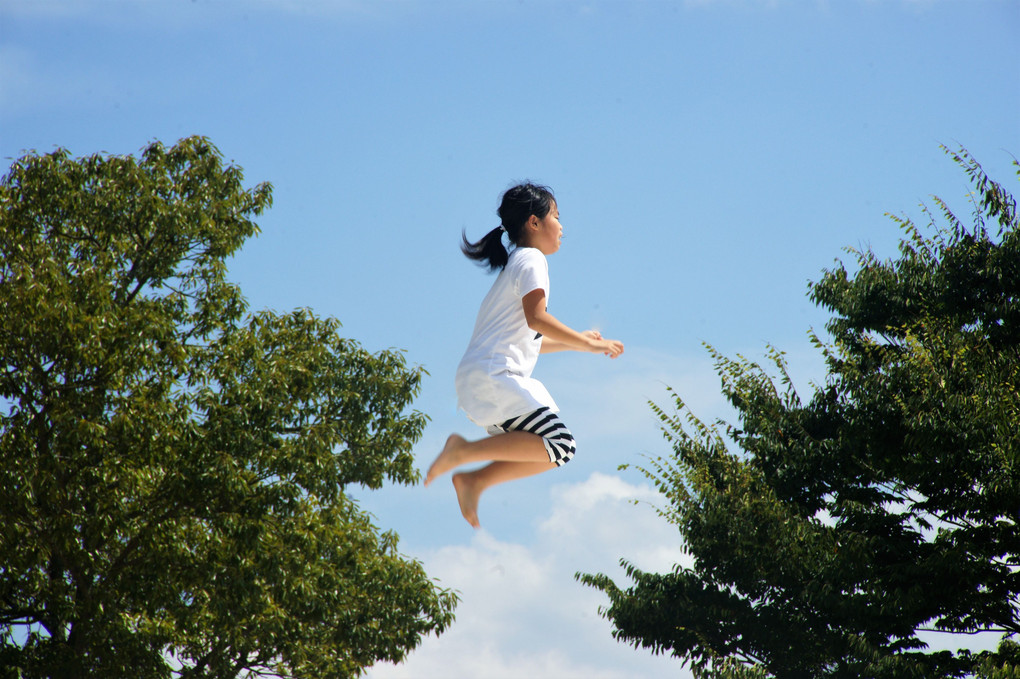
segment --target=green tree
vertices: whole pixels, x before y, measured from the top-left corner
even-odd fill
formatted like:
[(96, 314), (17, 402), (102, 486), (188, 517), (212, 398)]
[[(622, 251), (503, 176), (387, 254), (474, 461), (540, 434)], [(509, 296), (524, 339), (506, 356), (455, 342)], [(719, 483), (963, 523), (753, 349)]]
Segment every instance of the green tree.
[(258, 230), (252, 219), (271, 204), (268, 184), (245, 190), (239, 168), (225, 165), (217, 149), (197, 136), (168, 148), (156, 142), (135, 157), (100, 156), (72, 159), (66, 151), (15, 160), (0, 186), (0, 638), (0, 676), (27, 677), (350, 677), (379, 660), (399, 660), (427, 634), (449, 626), (456, 596), (433, 583), (420, 564), (397, 553), (397, 535), (379, 530), (344, 490), (350, 483), (378, 489), (385, 480), (408, 484), (418, 481), (410, 449), (423, 430), (425, 415), (406, 411), (423, 375), (395, 352), (370, 353), (338, 334), (338, 322), (308, 312), (247, 314), (241, 291), (225, 279), (225, 260)]
[(898, 677), (1018, 676), (1016, 645), (1004, 640), (998, 653), (932, 650), (921, 639), (920, 632), (1020, 634), (1020, 234), (1015, 200), (964, 151), (949, 152), (973, 181), (974, 226), (965, 227), (938, 197), (935, 210), (924, 209), (928, 228), (896, 216), (905, 233), (897, 258), (881, 262), (872, 252), (857, 252), (853, 274), (841, 263), (811, 287), (811, 298), (832, 312), (829, 345), (811, 336), (825, 355), (828, 375), (804, 403), (795, 391), (781, 351), (769, 348), (770, 368), (712, 353), (739, 424), (701, 423), (677, 397), (673, 413), (654, 406), (674, 454), (650, 460), (643, 470), (667, 498), (659, 513), (682, 533), (694, 565), (664, 573), (645, 573), (622, 560), (631, 584), (624, 590), (603, 574), (579, 574), (579, 579), (609, 595), (603, 615), (612, 621), (616, 639), (679, 657), (704, 677)]

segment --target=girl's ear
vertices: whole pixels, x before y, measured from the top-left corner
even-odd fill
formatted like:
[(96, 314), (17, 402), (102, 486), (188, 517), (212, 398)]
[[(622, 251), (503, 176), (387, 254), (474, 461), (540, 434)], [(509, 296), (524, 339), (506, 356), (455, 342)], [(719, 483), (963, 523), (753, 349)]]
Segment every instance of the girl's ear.
[(531, 215), (522, 227), (518, 242), (521, 245), (526, 246), (530, 241), (532, 233), (536, 231), (538, 227), (539, 221), (537, 217), (533, 215)]

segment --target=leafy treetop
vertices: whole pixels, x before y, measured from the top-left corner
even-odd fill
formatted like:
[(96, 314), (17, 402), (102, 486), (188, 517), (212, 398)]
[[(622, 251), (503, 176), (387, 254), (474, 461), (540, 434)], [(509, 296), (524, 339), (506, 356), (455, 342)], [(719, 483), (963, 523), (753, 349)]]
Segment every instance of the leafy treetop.
[(895, 218), (905, 231), (898, 258), (881, 262), (872, 252), (857, 252), (854, 271), (840, 264), (810, 288), (813, 301), (832, 311), (830, 346), (813, 337), (827, 359), (828, 377), (805, 404), (793, 388), (782, 353), (770, 348), (779, 384), (759, 365), (714, 354), (725, 393), (739, 415), (740, 425), (707, 426), (688, 413), (686, 419), (654, 406), (674, 451), (672, 457), (653, 459), (645, 471), (668, 500), (660, 513), (682, 533), (695, 565), (661, 574), (643, 572), (623, 561), (633, 585), (624, 591), (604, 574), (578, 576), (610, 597), (604, 615), (614, 623), (616, 637), (658, 652), (671, 652), (706, 677), (1017, 677), (1017, 645), (1006, 638), (997, 652), (932, 650), (921, 632), (1020, 634), (1020, 231), (1015, 200), (962, 149), (949, 153), (975, 184), (973, 226), (966, 227), (940, 198), (926, 214), (929, 236), (907, 218)]
[(340, 324), (302, 309), (283, 315), (265, 311), (249, 315), (241, 291), (225, 279), (226, 261), (258, 228), (253, 220), (272, 203), (268, 184), (245, 190), (240, 169), (226, 164), (209, 140), (193, 136), (170, 147), (152, 143), (137, 158), (99, 155), (74, 160), (65, 150), (18, 159), (0, 183), (0, 477), (0, 669), (1, 677), (246, 677), (350, 677), (379, 660), (399, 660), (428, 633), (449, 626), (456, 597), (432, 583), (420, 565), (396, 552), (397, 536), (380, 530), (344, 491), (349, 484), (415, 483), (411, 446), (421, 435), (426, 417), (407, 408), (418, 390), (423, 370), (408, 368), (400, 352), (370, 353), (338, 334)]

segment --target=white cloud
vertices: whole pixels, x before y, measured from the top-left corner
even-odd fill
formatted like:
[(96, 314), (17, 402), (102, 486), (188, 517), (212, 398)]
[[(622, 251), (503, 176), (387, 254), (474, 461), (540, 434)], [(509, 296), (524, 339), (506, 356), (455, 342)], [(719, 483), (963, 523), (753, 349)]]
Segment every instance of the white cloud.
[(462, 598), (453, 627), (440, 637), (429, 637), (402, 665), (383, 664), (369, 670), (370, 679), (486, 678), (573, 679), (637, 679), (665, 676), (687, 676), (676, 659), (655, 656), (612, 639), (610, 623), (598, 615), (598, 607), (607, 603), (605, 596), (576, 582), (575, 572), (605, 572), (622, 585), (629, 584), (617, 563), (622, 556), (645, 570), (665, 570), (684, 558), (679, 534), (646, 504), (660, 501), (652, 487), (630, 484), (617, 477), (595, 473), (583, 482), (552, 486), (548, 507), (529, 544), (503, 542), (484, 530), (476, 532), (469, 544), (445, 546), (414, 557), (421, 559), (430, 575), (460, 592)]
[(681, 550), (682, 543), (676, 529), (656, 514), (655, 508), (664, 504), (662, 496), (649, 485), (635, 486), (617, 476), (595, 473), (584, 483), (556, 486), (552, 490), (553, 508), (548, 518), (539, 525), (539, 534), (546, 547), (589, 560), (592, 564), (586, 569), (609, 572), (616, 568), (621, 557), (645, 570), (661, 571), (671, 569), (677, 562), (690, 563)]

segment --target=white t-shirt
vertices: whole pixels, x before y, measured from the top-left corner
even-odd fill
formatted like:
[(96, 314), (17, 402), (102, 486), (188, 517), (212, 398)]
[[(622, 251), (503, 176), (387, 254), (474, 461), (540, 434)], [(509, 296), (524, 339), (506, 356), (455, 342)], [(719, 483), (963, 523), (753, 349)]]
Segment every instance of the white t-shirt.
[(518, 247), (511, 251), (507, 264), (499, 274), (481, 305), (471, 339), (456, 373), (456, 388), (459, 405), (473, 422), (482, 426), (495, 425), (545, 406), (556, 413), (558, 409), (547, 389), (531, 375), (540, 353), (541, 337), (527, 325), (521, 298), (533, 290), (542, 289), (549, 299), (548, 263), (544, 254), (536, 248)]

